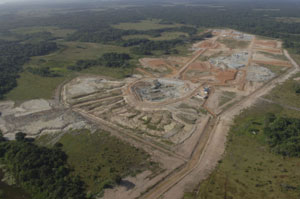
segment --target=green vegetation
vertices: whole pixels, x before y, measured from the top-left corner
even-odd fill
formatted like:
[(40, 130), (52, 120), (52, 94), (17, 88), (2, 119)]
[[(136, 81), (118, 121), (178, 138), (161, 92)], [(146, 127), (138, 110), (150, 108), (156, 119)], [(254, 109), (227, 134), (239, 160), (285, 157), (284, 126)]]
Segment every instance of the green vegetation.
[(283, 72), (289, 68), (287, 67), (285, 67), (276, 65), (264, 64), (260, 64), (260, 66), (267, 68), (272, 72), (277, 75), (279, 75), (283, 73), (285, 73)]
[(151, 20), (142, 20), (138, 22), (134, 23), (122, 23), (115, 25), (111, 26), (118, 29), (129, 30), (151, 30), (158, 29), (169, 28), (173, 28), (178, 27), (183, 25), (177, 24), (160, 24), (161, 20), (157, 19), (153, 19)]
[(96, 74), (101, 75), (118, 79), (122, 79), (126, 77), (128, 77), (132, 75), (134, 71), (134, 69), (133, 67), (119, 68), (106, 67), (102, 66), (96, 66), (98, 67), (93, 67), (86, 69), (80, 72), (87, 74)]
[[(53, 97), (55, 89), (68, 77), (62, 77), (64, 76), (56, 77), (43, 77), (27, 72), (25, 72), (20, 74), (20, 78), (17, 79), (17, 84), (18, 86), (16, 87), (8, 93), (5, 97), (5, 99), (8, 99), (20, 102), (33, 99), (38, 99), (40, 98), (49, 99)], [(73, 76), (69, 76), (70, 79)]]
[(300, 73), (298, 73), (298, 74), (294, 76), (287, 81), (275, 87), (270, 93), (265, 96), (266, 98), (271, 100), (277, 103), (286, 105), (294, 107), (300, 107), (300, 96), (297, 92), (297, 91), (299, 88), (299, 82), (293, 79), (299, 77), (300, 77)]
[(1, 138), (0, 147), (0, 158), (1, 164), (4, 164), (6, 169), (12, 174), (20, 186), (31, 194), (33, 199), (55, 199), (59, 198), (63, 199), (67, 199), (71, 198), (76, 199), (85, 199), (83, 184), (77, 176), (70, 176), (70, 169), (67, 164), (67, 157), (58, 144), (51, 148), (41, 147), (33, 144), (31, 139), (26, 139), (24, 134), (20, 133), (16, 133), (16, 141), (5, 141)]
[[(128, 40), (123, 43), (123, 46), (136, 46), (132, 48), (132, 52), (135, 54), (140, 55), (152, 55), (154, 50), (155, 51), (161, 51), (165, 54), (167, 55), (172, 54), (178, 54), (176, 47), (184, 44), (186, 40), (184, 39), (179, 39), (169, 40), (159, 41), (161, 40), (154, 41), (146, 39), (130, 39), (132, 40)], [(187, 40), (192, 41), (199, 41), (212, 37), (212, 34), (209, 32), (198, 35), (194, 35), (192, 36)]]
[(298, 17), (276, 17), (276, 20), (280, 22), (289, 23), (300, 23), (300, 18)]
[(280, 154), (284, 156), (296, 157), (300, 157), (300, 119), (294, 118), (277, 117), (273, 114), (268, 114), (264, 122), (265, 123), (265, 127), (262, 132), (266, 135), (268, 143), (274, 152)]
[(7, 174), (8, 173), (4, 174), (2, 170), (0, 170), (0, 180), (1, 178), (0, 185), (0, 199), (33, 199), (25, 192), (19, 187), (15, 185), (11, 185), (7, 182), (6, 181), (2, 181), (5, 175), (9, 175)]
[(156, 50), (163, 51), (164, 51), (164, 54), (170, 54), (170, 50), (177, 46), (178, 45), (183, 44), (183, 42), (184, 41), (176, 39), (178, 40), (159, 41), (149, 41), (140, 43), (138, 47), (134, 47), (131, 51), (135, 54), (142, 55), (152, 55), (152, 51), (158, 51)]
[(141, 39), (158, 40), (170, 40), (177, 39), (183, 37), (188, 37), (188, 34), (183, 32), (162, 32), (160, 36), (156, 37), (154, 37), (150, 35), (143, 34), (137, 35), (130, 35), (122, 37), (122, 39), (126, 40), (135, 39)]
[(225, 45), (229, 48), (234, 49), (243, 49), (247, 48), (250, 44), (250, 42), (248, 41), (239, 41), (234, 39), (230, 39), (229, 38), (225, 39), (220, 39), (218, 40), (219, 42), (224, 44)]
[(128, 60), (132, 59), (131, 58), (128, 54), (124, 53), (121, 54), (117, 53), (106, 53), (102, 55), (102, 57), (97, 60), (80, 60), (76, 62), (76, 65), (70, 66), (69, 65), (68, 69), (77, 71), (81, 71), (81, 70), (90, 68), (90, 67), (102, 65), (103, 66), (114, 68), (125, 68), (130, 66)]
[[(57, 86), (66, 80), (76, 76), (77, 72), (70, 71), (66, 68), (69, 66), (75, 65), (77, 61), (91, 59), (99, 58), (106, 53), (116, 52), (125, 53), (129, 51), (125, 48), (116, 46), (89, 43), (73, 42), (58, 42), (64, 45), (61, 49), (48, 55), (32, 57), (24, 66), (27, 71), (22, 72), (17, 80), (17, 86), (4, 96), (7, 99), (18, 101), (22, 101), (40, 98), (49, 99), (52, 97)], [(133, 67), (121, 68), (114, 68), (102, 66), (93, 67), (79, 71), (83, 74), (97, 74), (117, 78), (123, 78), (132, 74), (133, 72)], [(51, 78), (48, 74), (44, 77), (40, 76), (40, 69), (48, 68)], [(134, 60), (132, 60), (131, 65), (134, 65)], [(33, 74), (31, 70), (35, 70)], [(39, 74), (36, 73), (37, 70)]]
[[(80, 176), (87, 186), (87, 190), (93, 195), (103, 192), (103, 189), (111, 187), (120, 182), (121, 178), (125, 177), (129, 175), (133, 176), (147, 169), (154, 170), (158, 168), (157, 164), (149, 160), (149, 155), (145, 152), (126, 143), (116, 138), (111, 136), (107, 133), (98, 131), (94, 133), (91, 133), (87, 130), (78, 131), (78, 130), (63, 135), (59, 141), (59, 142), (63, 144), (63, 150), (68, 156), (68, 162), (74, 170), (72, 174)], [(43, 138), (43, 139), (45, 143), (45, 138)]]
[(50, 69), (50, 67), (45, 67), (33, 68), (30, 67), (26, 69), (33, 74), (38, 75), (44, 77), (55, 77), (59, 76), (58, 74)]
[(300, 163), (300, 159), (293, 157), (286, 157), (273, 153), (273, 148), (269, 146), (269, 138), (263, 133), (266, 122), (266, 113), (273, 113), (276, 117), (295, 118), (300, 119), (300, 112), (288, 110), (273, 104), (261, 103), (252, 108), (246, 110), (240, 115), (236, 119), (227, 139), (228, 141), (224, 157), (219, 163), (216, 169), (207, 180), (203, 181), (197, 189), (192, 193), (186, 193), (184, 199), (194, 199), (198, 198), (205, 199), (234, 198), (238, 199), (253, 198), (285, 198), (294, 199), (299, 198), (300, 194), (300, 183), (298, 179), (300, 178), (300, 170), (297, 168)]
[(57, 49), (56, 43), (50, 42), (43, 42), (31, 44), (31, 43), (22, 44), (17, 42), (3, 41), (3, 39), (0, 43), (0, 72), (1, 70), (0, 77), (0, 99), (2, 99), (6, 93), (12, 89), (17, 86), (16, 80), (20, 71), (22, 70), (22, 66), (30, 57), (38, 55), (43, 55), (53, 51)]
[(42, 32), (47, 32), (51, 33), (54, 37), (60, 37), (58, 38), (69, 36), (67, 35), (71, 34), (75, 32), (75, 30), (69, 29), (62, 29), (58, 27), (52, 26), (35, 26), (31, 27), (22, 27), (14, 29), (11, 30), (12, 33), (20, 34), (25, 35)]
[(293, 86), (294, 88), (295, 93), (298, 95), (300, 94), (300, 82), (295, 82)]
[(283, 55), (276, 55), (271, 53), (260, 51), (259, 53), (263, 54), (268, 57), (275, 59), (279, 59), (285, 61), (287, 61), (287, 58)]
[(60, 50), (48, 55), (44, 56), (38, 56), (31, 59), (24, 67), (35, 67), (46, 66), (58, 68), (62, 68), (66, 69), (69, 66), (74, 64), (80, 60), (88, 60), (100, 58), (103, 54), (108, 53), (116, 52), (121, 53), (128, 53), (129, 49), (122, 47), (111, 45), (98, 44), (94, 43), (74, 42), (59, 42), (60, 46)]

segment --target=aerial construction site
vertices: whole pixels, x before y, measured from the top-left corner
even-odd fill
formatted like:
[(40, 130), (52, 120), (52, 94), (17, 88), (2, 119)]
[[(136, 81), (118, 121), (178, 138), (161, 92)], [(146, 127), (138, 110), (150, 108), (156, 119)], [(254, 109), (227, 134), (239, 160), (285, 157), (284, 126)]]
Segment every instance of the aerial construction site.
[[(286, 79), (297, 70), (297, 66), (282, 47), (282, 41), (266, 39), (228, 29), (211, 30), (213, 37), (194, 44), (190, 47), (190, 55), (183, 57), (171, 57), (143, 58), (139, 60), (138, 74), (123, 80), (117, 80), (96, 76), (81, 76), (63, 84), (59, 90), (59, 97), (62, 108), (70, 110), (88, 122), (83, 124), (76, 120), (79, 126), (87, 126), (91, 124), (99, 125), (116, 136), (144, 149), (151, 154), (152, 158), (159, 163), (163, 170), (154, 176), (150, 173), (145, 172), (129, 179), (135, 186), (132, 190), (121, 187), (105, 191), (104, 198), (146, 198), (150, 199), (161, 198), (180, 199), (184, 191), (206, 177), (215, 166), (223, 153), (227, 133), (233, 119), (241, 110), (250, 106), (262, 95), (269, 91), (275, 84)], [(12, 115), (17, 113), (12, 111), (6, 111), (7, 117), (0, 122), (4, 133), (13, 133), (12, 123), (16, 120)]]

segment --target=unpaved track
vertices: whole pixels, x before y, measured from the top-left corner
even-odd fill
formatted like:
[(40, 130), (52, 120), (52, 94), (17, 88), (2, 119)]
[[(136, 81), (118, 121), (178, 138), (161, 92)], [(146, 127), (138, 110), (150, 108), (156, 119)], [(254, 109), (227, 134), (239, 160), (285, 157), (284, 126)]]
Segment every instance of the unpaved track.
[[(228, 131), (233, 122), (234, 116), (238, 115), (242, 110), (249, 107), (255, 103), (260, 97), (266, 94), (278, 84), (283, 82), (289, 78), (294, 74), (299, 71), (299, 66), (290, 56), (286, 50), (284, 52), (285, 55), (293, 65), (294, 67), (286, 71), (287, 72), (269, 82), (251, 94), (247, 97), (238, 102), (233, 106), (221, 113), (214, 122), (214, 126), (210, 133), (208, 141), (206, 143), (203, 149), (203, 142), (198, 145), (190, 161), (180, 170), (167, 178), (145, 194), (140, 198), (149, 199), (153, 199), (160, 198), (164, 194), (169, 191), (163, 198), (168, 199), (178, 199), (182, 198), (182, 195), (175, 194), (169, 193), (173, 191), (178, 193), (178, 189), (174, 187), (177, 183), (186, 178), (192, 177), (194, 169), (197, 169), (197, 172), (203, 172), (203, 178), (208, 177), (209, 173), (216, 165), (218, 160), (220, 160), (225, 150), (225, 146), (226, 138)], [(184, 190), (179, 190), (183, 194)]]
[(253, 56), (253, 50), (255, 43), (256, 39), (255, 35), (254, 37), (251, 42), (251, 43), (248, 48), (248, 51), (250, 51), (249, 57), (245, 68), (244, 71), (245, 69), (245, 75), (243, 77), (242, 81), (241, 81), (239, 89), (241, 90), (245, 90), (244, 89), (246, 83), (246, 80), (248, 69), (252, 62)]
[(206, 52), (207, 49), (204, 49), (200, 50), (200, 51), (196, 53), (196, 55), (181, 68), (176, 75), (175, 78), (181, 79), (182, 75), (189, 67), (193, 62), (197, 59), (205, 52)]
[[(203, 54), (209, 49), (215, 47), (209, 47), (211, 48), (205, 48), (198, 51), (195, 56), (190, 59), (178, 72), (174, 77), (174, 78), (181, 79), (182, 79), (183, 75), (185, 72), (189, 67), (192, 63), (193, 63)], [(214, 46), (217, 41), (219, 37), (220, 36), (216, 36), (214, 40), (213, 41), (213, 46)]]

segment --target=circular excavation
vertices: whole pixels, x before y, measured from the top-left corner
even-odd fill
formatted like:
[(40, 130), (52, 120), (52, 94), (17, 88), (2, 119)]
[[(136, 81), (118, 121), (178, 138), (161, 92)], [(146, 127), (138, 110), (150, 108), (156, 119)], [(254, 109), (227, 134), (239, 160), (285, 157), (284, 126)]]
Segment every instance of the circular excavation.
[(130, 89), (131, 89), (131, 93), (134, 95), (135, 99), (141, 102), (154, 103), (170, 102), (177, 99), (182, 98), (188, 95), (193, 89), (191, 84), (187, 82), (180, 80), (163, 78), (160, 78), (156, 79), (148, 79), (139, 81), (132, 85)]

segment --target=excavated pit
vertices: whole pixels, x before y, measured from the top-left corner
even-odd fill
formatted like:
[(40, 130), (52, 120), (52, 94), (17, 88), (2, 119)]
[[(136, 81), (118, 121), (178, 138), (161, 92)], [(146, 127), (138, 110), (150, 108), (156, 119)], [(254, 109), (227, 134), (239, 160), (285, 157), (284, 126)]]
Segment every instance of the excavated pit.
[(191, 90), (188, 84), (183, 81), (179, 80), (169, 79), (164, 78), (161, 78), (157, 79), (150, 79), (137, 82), (136, 84), (132, 86), (132, 90), (136, 97), (139, 101), (152, 102), (161, 102), (166, 101), (172, 99), (180, 98), (188, 94)]

